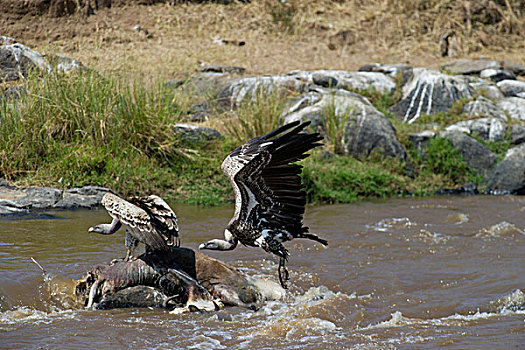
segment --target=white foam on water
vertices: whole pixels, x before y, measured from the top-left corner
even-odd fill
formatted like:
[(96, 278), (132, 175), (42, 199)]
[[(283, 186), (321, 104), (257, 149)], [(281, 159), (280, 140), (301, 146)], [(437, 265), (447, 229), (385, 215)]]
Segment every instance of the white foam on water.
[[(443, 326), (447, 327), (454, 326), (462, 326), (467, 323), (496, 317), (521, 314), (525, 314), (525, 308), (516, 310), (503, 307), (498, 312), (480, 312), (479, 310), (472, 314), (466, 315), (460, 314), (456, 314), (440, 318), (430, 319), (411, 318), (403, 316), (401, 312), (397, 311), (391, 314), (391, 318), (374, 325), (369, 325), (365, 327), (357, 327), (358, 330), (367, 330), (398, 327), (415, 325), (438, 326)], [(511, 306), (514, 302), (510, 302)]]
[[(292, 326), (286, 333), (285, 339), (292, 340), (301, 339), (305, 337), (304, 334), (308, 334), (308, 339), (314, 339), (318, 340), (318, 337), (324, 335), (329, 332), (336, 330), (337, 326), (332, 322), (314, 317), (303, 319)], [(310, 334), (315, 334), (318, 336), (313, 336)]]
[[(265, 337), (280, 338), (292, 343), (302, 343), (306, 342), (313, 343), (330, 339), (336, 339), (339, 333), (343, 332), (332, 317), (337, 313), (337, 306), (351, 301), (370, 297), (370, 295), (363, 296), (349, 295), (339, 292), (334, 292), (324, 286), (310, 288), (302, 295), (291, 296), (289, 300), (283, 301), (268, 301), (256, 312), (247, 312), (240, 315), (243, 320), (233, 317), (237, 321), (244, 321), (245, 329), (237, 335), (237, 339), (241, 341), (241, 348), (252, 348), (252, 341), (257, 341)], [(335, 312), (326, 312), (332, 316), (329, 320), (320, 315), (330, 308)]]
[(469, 222), (469, 215), (467, 214), (461, 213), (456, 216), (457, 220), (458, 221), (454, 223), (457, 225), (460, 225)]
[(372, 229), (379, 232), (383, 232), (387, 231), (392, 228), (397, 227), (405, 227), (410, 228), (418, 225), (417, 223), (413, 222), (407, 217), (404, 217), (400, 218), (390, 218), (384, 219), (372, 225), (366, 225), (367, 228)]
[(62, 310), (54, 308), (49, 311), (43, 311), (25, 306), (19, 306), (11, 310), (0, 312), (0, 330), (2, 326), (23, 325), (28, 323), (37, 324), (49, 324), (61, 319), (72, 319), (76, 317), (78, 313), (73, 310)]
[(523, 230), (518, 228), (517, 226), (511, 223), (504, 221), (500, 222), (500, 223), (493, 225), (489, 227), (483, 228), (475, 235), (475, 237), (486, 238), (496, 238), (501, 237), (506, 235), (517, 234), (525, 234)]
[(186, 348), (191, 349), (224, 349), (227, 347), (223, 345), (222, 345), (220, 341), (214, 338), (208, 337), (204, 335), (198, 335), (194, 340), (194, 344)]
[(516, 289), (506, 294), (500, 298), (491, 302), (491, 305), (495, 306), (496, 310), (501, 313), (512, 312), (521, 313), (525, 313), (525, 295), (520, 289)]
[(425, 242), (429, 242), (432, 244), (443, 244), (447, 243), (450, 239), (451, 237), (438, 232), (431, 232), (427, 230), (421, 228), (420, 233), (420, 237), (422, 237)]

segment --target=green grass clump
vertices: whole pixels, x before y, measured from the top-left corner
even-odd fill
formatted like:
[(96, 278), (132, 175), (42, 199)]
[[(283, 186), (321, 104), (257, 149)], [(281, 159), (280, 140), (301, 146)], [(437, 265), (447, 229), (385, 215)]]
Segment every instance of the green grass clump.
[(275, 129), (278, 125), (279, 120), (286, 104), (286, 95), (281, 91), (277, 91), (269, 93), (259, 90), (252, 99), (246, 98), (238, 109), (229, 113), (224, 120), (223, 125), (229, 138), (236, 143), (241, 144), (251, 139), (265, 134)]
[(383, 198), (398, 195), (406, 187), (404, 183), (405, 179), (401, 176), (393, 173), (386, 169), (380, 164), (376, 164), (363, 162), (350, 157), (328, 154), (316, 153), (303, 162), (304, 168), (302, 176), (303, 182), (306, 186), (307, 200), (312, 203), (346, 203), (353, 202), (359, 199), (372, 197), (379, 198)]
[(429, 140), (428, 144), (422, 155), (413, 147), (408, 148), (409, 154), (416, 172), (416, 176), (421, 180), (437, 177), (440, 187), (455, 187), (470, 182), (477, 184), (481, 183), (482, 178), (474, 173), (468, 166), (459, 149), (455, 148), (449, 140), (440, 137), (436, 137)]
[(378, 91), (373, 87), (362, 90), (355, 90), (353, 91), (367, 98), (379, 112), (383, 113), (386, 116), (391, 116), (390, 108), (398, 102), (401, 98), (401, 95), (399, 87), (393, 94), (387, 93), (382, 93)]
[(345, 127), (352, 113), (352, 109), (347, 109), (342, 111), (337, 109), (335, 101), (332, 95), (332, 99), (323, 110), (324, 127), (327, 138), (327, 143), (335, 154), (344, 154), (344, 150), (343, 135)]
[(26, 81), (27, 92), (25, 96), (12, 105), (7, 101), (0, 102), (0, 176), (22, 184), (74, 187), (89, 184), (111, 187), (125, 195), (158, 189), (152, 183), (162, 185), (175, 170), (170, 165), (185, 158), (185, 149), (170, 128), (171, 124), (177, 121), (182, 109), (175, 96), (165, 89), (162, 84), (148, 88), (140, 84), (125, 82), (112, 77), (105, 77), (89, 71), (67, 75), (50, 73), (31, 77)]

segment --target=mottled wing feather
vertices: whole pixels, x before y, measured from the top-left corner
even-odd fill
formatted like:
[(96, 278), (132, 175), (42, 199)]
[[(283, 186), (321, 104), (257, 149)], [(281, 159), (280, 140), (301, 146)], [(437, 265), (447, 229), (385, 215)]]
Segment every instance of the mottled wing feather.
[(102, 200), (102, 204), (106, 209), (112, 218), (118, 219), (125, 225), (143, 231), (150, 231), (152, 228), (149, 216), (144, 210), (111, 193), (106, 193)]
[[(236, 220), (247, 221), (254, 227), (261, 231), (265, 230), (286, 231), (293, 235), (301, 235), (309, 230), (302, 223), (306, 197), (300, 177), (302, 166), (293, 163), (306, 157), (305, 152), (319, 145), (321, 138), (318, 134), (299, 133), (305, 128), (307, 123), (300, 125), (296, 122), (284, 126), (264, 136), (253, 139), (235, 150), (223, 161), (223, 170), (230, 179), (236, 196), (236, 205), (235, 212), (232, 222)], [(282, 136), (285, 130), (295, 128)], [(291, 237), (282, 237), (282, 240), (287, 240)]]
[(134, 238), (154, 249), (163, 250), (169, 249), (163, 237), (158, 233), (153, 224), (150, 215), (143, 209), (111, 193), (106, 193), (102, 200), (102, 204), (106, 209), (112, 218), (120, 220)]
[(149, 214), (151, 222), (156, 231), (161, 235), (168, 245), (178, 245), (179, 229), (176, 215), (174, 212), (164, 200), (158, 196), (154, 195), (149, 195), (151, 196), (133, 198), (131, 202), (139, 207)]

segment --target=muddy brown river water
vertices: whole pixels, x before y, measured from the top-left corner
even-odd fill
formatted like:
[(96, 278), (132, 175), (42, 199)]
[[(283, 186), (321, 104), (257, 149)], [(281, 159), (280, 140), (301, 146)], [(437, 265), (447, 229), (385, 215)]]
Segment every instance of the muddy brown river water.
[[(86, 230), (93, 224), (106, 221), (109, 217), (104, 210), (47, 212), (44, 216), (0, 218), (0, 348), (89, 349), (434, 349), (525, 349), (525, 221), (525, 198), (509, 196), (498, 197), (477, 196), (401, 199), (308, 208), (305, 221), (312, 231), (329, 240), (326, 248), (309, 241), (297, 240), (287, 244), (291, 254), (290, 262), (291, 288), (283, 300), (267, 302), (256, 312), (240, 308), (227, 308), (215, 313), (170, 314), (163, 310), (127, 309), (104, 311), (73, 309), (51, 300), (43, 284), (42, 274), (30, 257), (37, 259), (48, 271), (65, 278), (78, 277), (93, 266), (124, 256), (123, 231), (111, 236), (89, 235)], [(181, 227), (183, 246), (196, 249), (201, 242), (219, 236), (233, 211), (231, 207), (209, 208), (174, 205)], [(209, 252), (212, 256), (230, 263), (250, 275), (276, 280), (277, 259), (253, 248), (240, 247), (231, 252)]]

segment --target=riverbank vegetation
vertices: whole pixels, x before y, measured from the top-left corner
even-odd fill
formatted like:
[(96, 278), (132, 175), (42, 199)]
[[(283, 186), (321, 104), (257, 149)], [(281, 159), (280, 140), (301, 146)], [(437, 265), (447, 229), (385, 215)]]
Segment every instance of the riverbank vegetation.
[[(255, 136), (263, 134), (276, 127), (286, 99), (278, 94), (263, 95), (233, 111), (216, 115), (208, 124), (223, 133), (224, 138), (203, 144), (186, 142), (173, 132), (172, 125), (183, 120), (195, 98), (180, 90), (170, 88), (161, 82), (147, 81), (134, 81), (114, 75), (106, 77), (91, 70), (68, 74), (35, 73), (25, 81), (26, 93), (18, 99), (0, 99), (0, 176), (18, 185), (45, 186), (67, 188), (89, 185), (109, 187), (124, 195), (159, 193), (172, 201), (210, 205), (233, 201), (230, 185), (220, 169), (221, 162), (227, 154), (241, 143)], [(397, 130), (399, 140), (407, 151), (408, 159), (404, 162), (374, 153), (366, 159), (358, 159), (333, 152), (336, 148), (330, 135), (337, 135), (338, 123), (333, 122), (332, 129), (325, 139), (325, 146), (314, 151), (311, 157), (303, 161), (304, 169), (303, 179), (307, 187), (308, 201), (314, 203), (350, 202), (363, 198), (379, 198), (415, 194), (419, 195), (430, 194), (441, 188), (458, 187), (470, 181), (480, 185), (482, 180), (468, 168), (460, 153), (445, 139), (437, 138), (430, 140), (427, 153), (421, 154), (408, 139), (407, 134), (419, 130), (420, 126), (403, 124), (388, 112), (388, 108), (398, 101), (395, 96), (369, 92), (367, 97), (387, 115)], [(492, 145), (493, 150), (501, 157), (508, 147), (506, 142)]]

